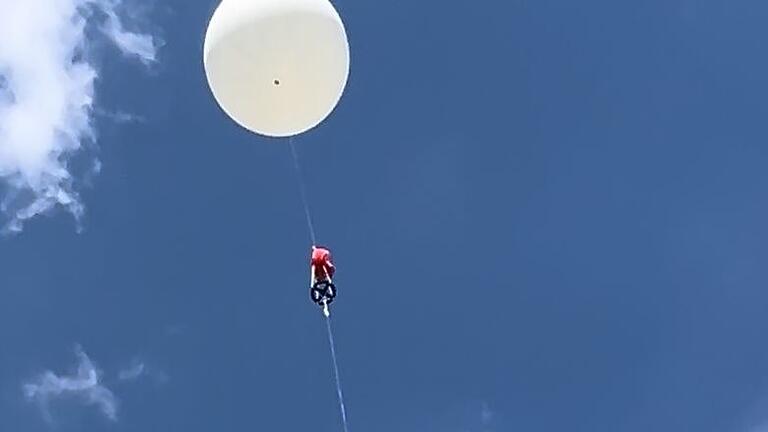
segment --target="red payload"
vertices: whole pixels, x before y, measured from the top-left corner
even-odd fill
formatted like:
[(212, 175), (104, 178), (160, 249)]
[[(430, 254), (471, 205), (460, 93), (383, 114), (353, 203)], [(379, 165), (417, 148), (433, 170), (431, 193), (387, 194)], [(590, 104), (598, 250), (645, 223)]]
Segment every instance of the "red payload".
[(332, 256), (330, 251), (326, 248), (313, 246), (311, 257), (311, 264), (313, 271), (314, 279), (317, 281), (331, 279), (335, 272), (335, 267), (332, 262)]

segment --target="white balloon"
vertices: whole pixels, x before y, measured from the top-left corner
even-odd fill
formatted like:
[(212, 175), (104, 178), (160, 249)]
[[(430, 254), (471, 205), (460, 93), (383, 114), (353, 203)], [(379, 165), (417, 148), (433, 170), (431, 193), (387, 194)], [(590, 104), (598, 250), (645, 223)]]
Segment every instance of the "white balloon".
[(208, 83), (217, 102), (226, 113), (241, 126), (259, 134), (276, 137), (293, 136), (304, 132), (318, 125), (331, 113), (341, 97), (349, 75), (349, 47), (344, 26), (337, 12), (328, 0), (223, 0), (212, 16), (205, 38), (203, 60)]

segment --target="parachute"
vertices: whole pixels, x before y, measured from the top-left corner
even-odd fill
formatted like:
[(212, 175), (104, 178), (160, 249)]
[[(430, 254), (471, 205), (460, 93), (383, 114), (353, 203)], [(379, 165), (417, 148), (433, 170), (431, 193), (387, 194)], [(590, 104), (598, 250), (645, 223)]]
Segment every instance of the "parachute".
[(337, 12), (328, 0), (223, 0), (212, 16), (206, 33), (203, 52), (203, 62), (208, 83), (219, 106), (238, 124), (255, 133), (272, 137), (289, 137), (308, 131), (322, 122), (335, 108), (346, 86), (349, 73), (349, 47), (345, 28)]

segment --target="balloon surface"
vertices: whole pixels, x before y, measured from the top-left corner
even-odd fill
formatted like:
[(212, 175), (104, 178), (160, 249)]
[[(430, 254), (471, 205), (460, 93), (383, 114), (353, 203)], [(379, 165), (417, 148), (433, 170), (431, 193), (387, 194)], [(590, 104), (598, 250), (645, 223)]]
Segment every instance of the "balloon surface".
[(349, 47), (344, 26), (337, 12), (328, 0), (223, 0), (212, 16), (205, 38), (203, 60), (208, 83), (218, 104), (238, 124), (258, 134), (275, 137), (293, 136), (304, 132), (318, 125), (331, 113), (341, 97), (349, 75)]

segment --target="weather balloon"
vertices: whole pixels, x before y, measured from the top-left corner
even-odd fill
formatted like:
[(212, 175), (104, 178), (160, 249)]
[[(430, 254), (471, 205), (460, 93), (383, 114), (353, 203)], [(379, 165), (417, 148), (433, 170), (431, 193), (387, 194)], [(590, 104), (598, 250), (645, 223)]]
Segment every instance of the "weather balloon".
[(223, 0), (213, 14), (205, 37), (203, 62), (209, 86), (218, 104), (238, 124), (258, 134), (275, 137), (285, 137), (300, 134), (318, 125), (331, 113), (341, 97), (349, 75), (349, 47), (344, 26), (337, 12), (328, 0)]

